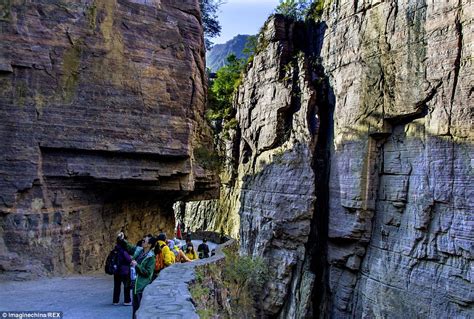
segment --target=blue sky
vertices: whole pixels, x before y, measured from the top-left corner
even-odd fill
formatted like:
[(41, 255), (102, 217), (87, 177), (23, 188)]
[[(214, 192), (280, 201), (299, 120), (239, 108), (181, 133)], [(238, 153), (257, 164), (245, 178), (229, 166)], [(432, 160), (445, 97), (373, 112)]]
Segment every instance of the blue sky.
[(226, 0), (226, 3), (220, 6), (219, 19), (222, 27), (222, 31), (220, 36), (211, 40), (216, 44), (226, 42), (238, 34), (256, 34), (264, 23), (266, 19), (273, 11), (275, 7), (279, 4), (279, 0)]

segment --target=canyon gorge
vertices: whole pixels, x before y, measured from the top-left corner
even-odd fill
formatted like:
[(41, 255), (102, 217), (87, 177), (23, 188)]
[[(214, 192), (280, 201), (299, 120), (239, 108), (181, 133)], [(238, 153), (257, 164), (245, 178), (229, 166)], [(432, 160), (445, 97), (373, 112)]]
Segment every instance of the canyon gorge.
[(312, 22), (295, 21), (281, 15), (272, 15), (261, 29), (255, 54), (246, 67), (234, 97), (232, 118), (236, 123), (217, 139), (217, 150), (224, 160), (219, 171), (208, 165), (207, 158), (214, 152), (212, 132), (205, 118), (207, 81), (203, 32), (198, 0), (36, 1), (27, 3), (12, 0), (0, 6), (0, 141), (0, 278), (26, 279), (38, 276), (92, 272), (101, 269), (116, 233), (122, 229), (132, 238), (161, 231), (173, 234), (175, 215), (193, 230), (218, 231), (239, 240), (241, 254), (263, 257), (272, 272), (260, 305), (263, 318), (467, 318), (474, 316), (474, 199), (473, 168), (474, 151), (473, 108), (473, 26), (474, 6), (471, 1), (379, 0), (319, 1)]

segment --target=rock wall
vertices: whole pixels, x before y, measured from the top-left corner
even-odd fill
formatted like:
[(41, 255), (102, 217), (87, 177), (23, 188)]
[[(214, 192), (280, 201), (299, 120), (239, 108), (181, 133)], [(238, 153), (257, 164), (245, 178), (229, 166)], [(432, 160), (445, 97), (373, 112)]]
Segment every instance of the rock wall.
[(219, 199), (214, 199), (201, 201), (179, 202), (173, 206), (176, 219), (181, 222), (184, 222), (187, 229), (189, 227), (191, 231), (211, 231), (230, 236), (232, 238), (239, 238), (240, 222), (237, 206), (240, 205), (238, 200), (240, 189), (236, 188), (224, 182), (221, 186), (219, 195)]
[(198, 0), (175, 1), (169, 0), (140, 1), (134, 0), (89, 0), (80, 2), (62, 1), (8, 1), (0, 5), (0, 126), (0, 251), (0, 270), (22, 275), (92, 271), (100, 268), (117, 232), (123, 227), (134, 241), (146, 233), (162, 230), (172, 232), (174, 223), (172, 205), (175, 200), (186, 198), (211, 198), (216, 196), (217, 182), (215, 174), (201, 165), (195, 150), (206, 151), (212, 147), (210, 131), (203, 119), (206, 84), (203, 38)]
[(216, 214), (200, 207), (202, 218), (211, 227), (220, 227), (216, 220), (230, 218), (234, 225), (239, 224), (242, 253), (265, 256), (274, 274), (261, 301), (264, 316), (287, 318), (321, 317), (336, 318), (369, 318), (444, 317), (467, 318), (474, 316), (474, 277), (473, 170), (474, 146), (472, 101), (473, 5), (470, 1), (438, 1), (407, 0), (403, 1), (319, 1), (316, 25), (292, 23), (277, 15), (268, 21), (261, 38), (258, 52), (247, 70), (235, 100), (238, 125), (226, 147), (228, 157), (233, 158), (227, 165), (225, 184)]
[(174, 210), (177, 220), (187, 225), (186, 228), (189, 228), (193, 232), (200, 230), (215, 229), (216, 227), (215, 223), (217, 218), (218, 206), (218, 200), (207, 200), (205, 201), (200, 201), (184, 203), (185, 202), (179, 202), (174, 205)]
[(305, 27), (279, 17), (267, 22), (260, 40), (259, 52), (248, 66), (235, 98), (236, 116), (238, 128), (229, 132), (230, 139), (224, 141), (226, 157), (225, 169), (221, 176), (222, 186), (219, 201), (188, 203), (184, 213), (185, 220), (192, 222), (191, 227), (220, 231), (240, 238), (241, 253), (266, 257), (274, 275), (272, 282), (267, 285), (261, 304), (264, 316), (276, 316), (285, 302), (291, 283), (292, 275), (303, 267), (305, 247), (310, 231), (315, 199), (315, 175), (312, 169), (319, 122), (317, 116), (316, 91), (312, 83), (317, 80), (317, 75), (309, 71), (310, 58), (302, 51), (305, 46), (298, 46), (306, 31)]
[(315, 175), (312, 168), (318, 128), (316, 93), (312, 83), (316, 78), (309, 68), (310, 60), (298, 45), (304, 36), (304, 29), (286, 20), (278, 18), (269, 21), (265, 27), (261, 41), (262, 47), (247, 70), (236, 97), (237, 113), (236, 117), (239, 123), (239, 152), (236, 187), (239, 188), (239, 206), (241, 251), (246, 254), (264, 257), (270, 266), (273, 275), (265, 290), (266, 294), (262, 298), (261, 306), (265, 316), (276, 316), (291, 294), (291, 280), (294, 274), (302, 269), (305, 252), (304, 246), (308, 239), (315, 201)]
[(220, 200), (193, 202), (175, 208), (178, 218), (183, 218), (191, 228), (217, 231), (240, 239), (240, 253), (265, 257), (273, 273), (272, 282), (267, 285), (261, 304), (264, 316), (277, 316), (289, 296), (297, 290), (291, 284), (294, 273), (301, 271), (305, 255), (305, 244), (308, 240), (314, 208), (316, 189), (313, 166), (319, 121), (317, 117), (316, 91), (312, 84), (319, 77), (310, 71), (310, 58), (302, 51), (306, 46), (300, 44), (307, 30), (304, 25), (298, 25), (280, 16), (268, 21), (260, 39), (259, 52), (248, 66), (235, 98), (236, 117), (239, 124), (238, 128), (229, 132), (230, 139), (222, 140), (226, 160), (221, 178)]
[(327, 315), (333, 317), (451, 317), (466, 318), (473, 315), (474, 299), (473, 253), (474, 245), (472, 162), (474, 154), (472, 99), (472, 23), (474, 8), (471, 1), (420, 1), (349, 1), (342, 3), (333, 2), (327, 5), (323, 18), (327, 26), (321, 57), (335, 95), (334, 130), (329, 186), (328, 269)]

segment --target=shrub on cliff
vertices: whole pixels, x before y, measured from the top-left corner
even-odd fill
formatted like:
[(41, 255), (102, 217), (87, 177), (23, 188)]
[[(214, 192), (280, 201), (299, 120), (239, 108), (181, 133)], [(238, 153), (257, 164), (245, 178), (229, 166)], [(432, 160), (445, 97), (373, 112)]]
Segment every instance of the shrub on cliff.
[(238, 248), (235, 246), (224, 250), (226, 258), (216, 264), (210, 264), (196, 269), (196, 280), (191, 287), (191, 293), (198, 312), (201, 318), (255, 318), (257, 314), (256, 307), (262, 295), (264, 283), (268, 280), (269, 276), (268, 266), (263, 259), (258, 257), (242, 256), (238, 255)]
[(275, 10), (275, 13), (280, 14), (297, 21), (311, 20), (315, 21), (319, 21), (322, 15), (324, 10), (331, 2), (330, 0), (280, 0), (280, 4), (278, 6)]
[(276, 14), (281, 14), (287, 17), (298, 21), (306, 19), (307, 14), (311, 7), (314, 1), (312, 0), (280, 0), (280, 4), (278, 6), (275, 10)]
[(210, 80), (209, 86), (208, 107), (207, 118), (212, 121), (221, 121), (230, 117), (232, 113), (232, 101), (234, 93), (240, 83), (241, 73), (245, 63), (245, 59), (238, 59), (234, 54), (227, 57), (227, 65), (218, 70), (215, 78)]

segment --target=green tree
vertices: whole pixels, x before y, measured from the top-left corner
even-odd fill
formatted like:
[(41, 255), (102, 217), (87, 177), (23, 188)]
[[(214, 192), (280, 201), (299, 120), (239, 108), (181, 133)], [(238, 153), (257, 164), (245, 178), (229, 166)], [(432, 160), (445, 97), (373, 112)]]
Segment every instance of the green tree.
[(275, 10), (276, 14), (281, 14), (285, 16), (299, 21), (305, 19), (308, 13), (311, 8), (314, 1), (312, 0), (280, 0), (280, 4), (278, 6)]
[(233, 95), (240, 83), (241, 73), (245, 64), (245, 59), (238, 59), (234, 54), (227, 56), (227, 64), (217, 71), (215, 79), (210, 81), (210, 85), (208, 103), (208, 118), (211, 120), (221, 120), (230, 116), (232, 112), (232, 103)]
[(249, 58), (255, 54), (257, 50), (258, 42), (258, 35), (252, 35), (247, 38), (247, 41), (243, 50), (244, 55), (248, 58)]
[(206, 48), (209, 49), (212, 47), (212, 43), (210, 39), (220, 35), (221, 30), (221, 26), (218, 20), (217, 12), (219, 8), (224, 2), (223, 0), (200, 0), (200, 6), (202, 18), (202, 22), (204, 31)]

